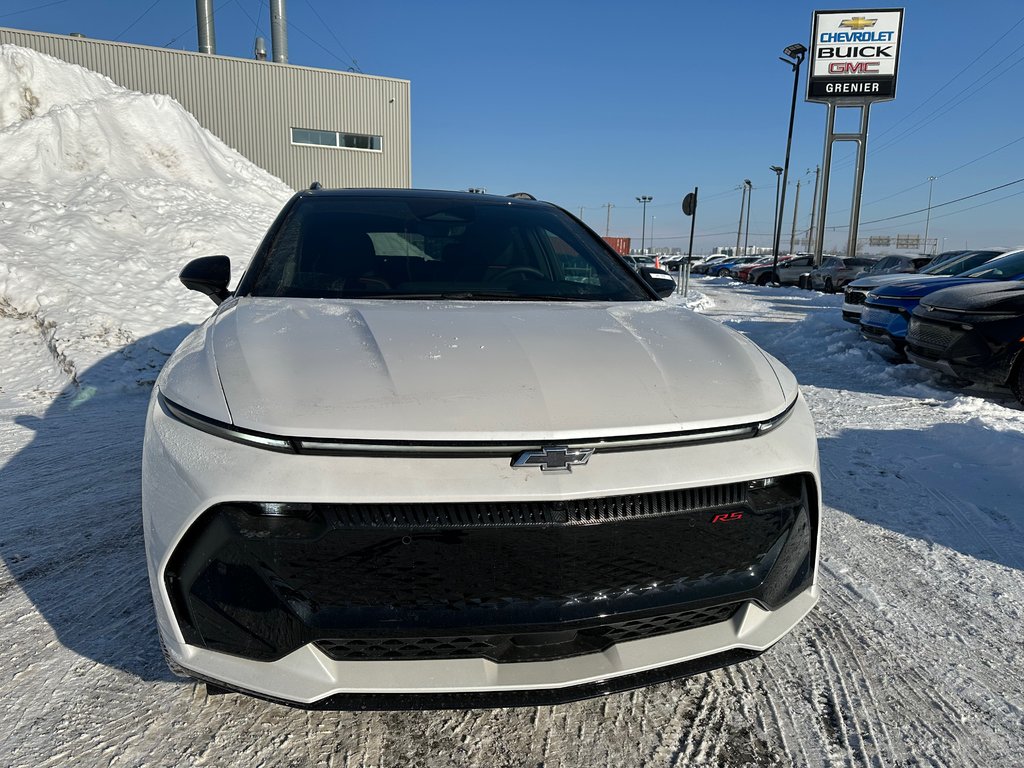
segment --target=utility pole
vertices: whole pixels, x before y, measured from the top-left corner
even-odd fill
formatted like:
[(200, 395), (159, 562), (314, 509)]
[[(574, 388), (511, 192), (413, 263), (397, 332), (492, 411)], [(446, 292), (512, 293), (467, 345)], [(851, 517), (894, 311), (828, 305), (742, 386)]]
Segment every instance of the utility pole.
[[(816, 165), (815, 172), (815, 181), (809, 225), (807, 232), (807, 249), (811, 251), (811, 243), (815, 241), (815, 227), (817, 208), (819, 197), (820, 165)], [(816, 264), (815, 266), (821, 266)]]
[(601, 207), (607, 208), (606, 219), (606, 228), (605, 237), (609, 236), (610, 225), (610, 221), (611, 209), (615, 206), (610, 202)]
[(750, 211), (752, 195), (752, 184), (749, 179), (745, 181), (749, 189), (747, 196), (747, 204), (745, 230), (743, 253), (743, 257), (748, 256), (748, 251), (750, 215)]
[(928, 204), (927, 208), (926, 225), (923, 247), (924, 248), (923, 253), (927, 253), (928, 249), (928, 241), (932, 195), (932, 187), (933, 183), (936, 178), (935, 176), (928, 176), (929, 186)]
[(580, 206), (579, 213), (579, 218), (582, 222), (584, 215), (584, 206)]
[(742, 230), (743, 226), (744, 208), (746, 200), (747, 188), (750, 180), (745, 180), (742, 186), (741, 202), (739, 216), (737, 231), (736, 245), (733, 256), (735, 258), (739, 257), (739, 252)]
[(801, 181), (799, 178), (796, 183), (796, 189), (791, 234), (789, 246), (789, 254), (795, 253), (794, 248), (798, 214)]

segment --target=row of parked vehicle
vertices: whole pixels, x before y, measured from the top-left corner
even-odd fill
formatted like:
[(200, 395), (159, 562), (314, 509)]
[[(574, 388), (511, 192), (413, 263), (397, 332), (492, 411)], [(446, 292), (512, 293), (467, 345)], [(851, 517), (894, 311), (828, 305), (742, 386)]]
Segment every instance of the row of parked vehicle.
[(726, 256), (710, 258), (693, 267), (693, 273), (732, 278), (762, 286), (771, 283), (786, 285), (800, 285), (829, 293), (842, 289), (850, 282), (859, 277), (905, 273), (915, 273), (933, 260), (931, 256), (915, 256), (895, 255), (880, 257), (850, 257), (826, 256), (819, 268), (814, 268), (814, 255), (809, 253), (799, 253), (780, 257), (776, 266), (772, 256), (752, 256), (735, 258)]
[(933, 256), (826, 257), (819, 268), (813, 269), (813, 254), (780, 257), (776, 268), (771, 257), (712, 257), (693, 268), (697, 274), (731, 277), (747, 283), (797, 285), (827, 292), (844, 290), (843, 319), (858, 325), (863, 338), (886, 346), (902, 358), (949, 375), (963, 382), (1007, 386), (1024, 405), (1024, 249), (994, 248), (952, 251)]
[(993, 248), (942, 254), (919, 274), (870, 277), (855, 280), (845, 287), (842, 318), (858, 325), (863, 338), (882, 344), (918, 365), (943, 372), (965, 382), (1008, 387), (1024, 405), (1024, 249)]

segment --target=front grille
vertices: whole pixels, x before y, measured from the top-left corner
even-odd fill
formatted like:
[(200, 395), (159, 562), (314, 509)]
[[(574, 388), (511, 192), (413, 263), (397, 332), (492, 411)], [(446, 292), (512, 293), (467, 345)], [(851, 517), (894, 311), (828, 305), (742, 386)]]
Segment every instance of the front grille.
[(337, 661), (447, 660), (469, 658), (481, 658), (500, 663), (553, 660), (602, 651), (618, 643), (694, 629), (726, 621), (736, 613), (740, 604), (727, 604), (692, 610), (572, 628), (564, 624), (543, 628), (532, 627), (528, 632), (476, 635), (409, 637), (368, 637), (332, 638), (318, 641), (314, 644), (330, 658)]
[(934, 323), (920, 321), (915, 318), (911, 321), (908, 333), (908, 343), (931, 348), (937, 350), (944, 350), (950, 347), (962, 334), (950, 327)]
[(858, 305), (863, 303), (866, 296), (865, 292), (846, 290), (844, 297), (845, 302), (851, 305)]
[[(348, 652), (381, 653), (374, 638), (384, 638), (392, 648), (408, 648), (404, 637), (425, 638), (426, 653), (486, 652), (501, 658), (521, 658), (525, 651), (506, 648), (531, 645), (529, 635), (566, 627), (594, 647), (628, 639), (627, 630), (660, 631), (627, 623), (637, 616), (671, 615), (700, 606), (723, 606), (753, 599), (770, 608), (780, 604), (810, 578), (816, 520), (808, 501), (808, 481), (804, 475), (787, 475), (762, 488), (748, 488), (746, 483), (588, 499), (505, 502), (410, 504), (282, 504), (267, 502), (233, 502), (214, 505), (199, 517), (172, 553), (164, 577), (178, 623), (189, 644), (255, 659), (274, 660), (307, 643), (342, 639)], [(490, 641), (488, 649), (466, 645)], [(549, 646), (571, 641), (557, 638)]]

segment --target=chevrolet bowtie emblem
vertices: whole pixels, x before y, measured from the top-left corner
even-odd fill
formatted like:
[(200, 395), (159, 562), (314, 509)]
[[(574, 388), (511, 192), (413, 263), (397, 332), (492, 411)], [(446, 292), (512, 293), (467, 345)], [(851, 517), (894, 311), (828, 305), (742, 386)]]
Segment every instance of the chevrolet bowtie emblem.
[(555, 471), (570, 472), (572, 466), (585, 465), (595, 449), (589, 448), (570, 449), (566, 446), (547, 446), (538, 451), (524, 451), (512, 459), (512, 468), (538, 467), (545, 472)]
[(838, 25), (842, 28), (847, 28), (855, 30), (861, 30), (875, 26), (877, 19), (869, 19), (865, 17), (852, 17), (854, 18), (844, 20)]

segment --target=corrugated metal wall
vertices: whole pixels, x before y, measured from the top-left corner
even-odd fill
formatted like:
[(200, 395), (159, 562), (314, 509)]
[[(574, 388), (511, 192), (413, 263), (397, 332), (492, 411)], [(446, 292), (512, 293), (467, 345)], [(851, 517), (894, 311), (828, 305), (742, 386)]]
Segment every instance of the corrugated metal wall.
[[(239, 152), (298, 190), (318, 179), (325, 187), (410, 187), (411, 181), (410, 83), (403, 80), (88, 39), (0, 28), (0, 42), (30, 48), (104, 74), (123, 87), (142, 92), (168, 94), (181, 103), (201, 124)], [(382, 152), (291, 145), (291, 127), (383, 136)]]

